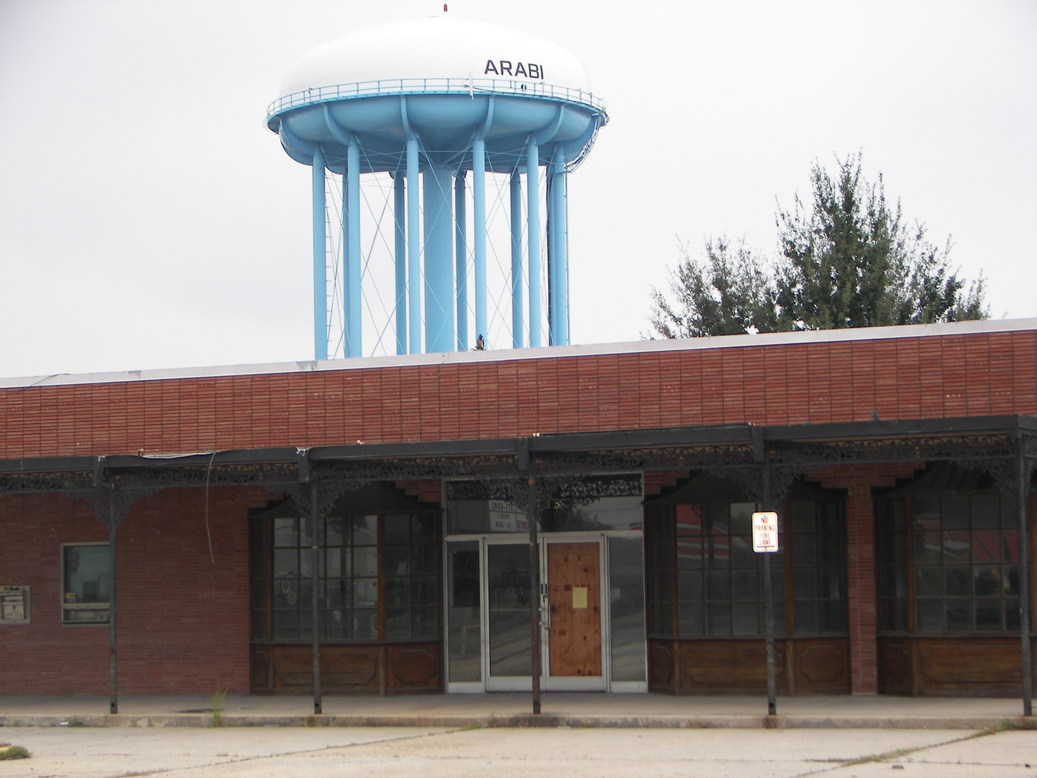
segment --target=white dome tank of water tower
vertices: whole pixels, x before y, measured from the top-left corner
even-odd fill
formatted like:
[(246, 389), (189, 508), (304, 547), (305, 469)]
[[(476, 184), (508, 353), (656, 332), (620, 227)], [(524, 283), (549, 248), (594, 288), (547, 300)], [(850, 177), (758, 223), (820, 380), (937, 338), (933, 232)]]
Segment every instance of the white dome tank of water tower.
[[(435, 16), (385, 24), (349, 33), (306, 53), (285, 75), (279, 98), (268, 108), (267, 123), (291, 158), (312, 168), (315, 358), (358, 357), (376, 348), (382, 332), (392, 331), (395, 353), (432, 353), (481, 347), (490, 332), (507, 331), (511, 347), (563, 344), (569, 339), (566, 176), (583, 160), (608, 117), (577, 58), (561, 46), (523, 31), (445, 13)], [(365, 219), (364, 208), (379, 211), (361, 191), (361, 182), (373, 176), (384, 182), (386, 220)], [(391, 266), (391, 291), (374, 294), (367, 289), (381, 265)], [(491, 215), (504, 219), (502, 246), (495, 246)], [(374, 298), (382, 300), (383, 322), (374, 313)], [(388, 247), (388, 256), (378, 257), (375, 247)], [(491, 278), (506, 289), (487, 288)]]

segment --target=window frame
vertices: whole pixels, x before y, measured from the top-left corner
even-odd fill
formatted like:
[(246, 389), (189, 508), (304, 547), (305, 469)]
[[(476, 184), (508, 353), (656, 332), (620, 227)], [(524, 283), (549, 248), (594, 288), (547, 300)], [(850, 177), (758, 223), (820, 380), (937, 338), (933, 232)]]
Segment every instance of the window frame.
[[(976, 489), (964, 491), (938, 491), (880, 496), (876, 508), (876, 521), (878, 564), (877, 598), (879, 603), (878, 635), (888, 636), (908, 635), (912, 637), (970, 636), (981, 637), (1019, 635), (1018, 606), (1021, 592), (1011, 590), (1013, 571), (1018, 588), (1018, 568), (1022, 564), (1017, 527), (1007, 511), (1005, 497), (995, 490)], [(990, 545), (991, 533), (995, 533), (1001, 556), (999, 560), (980, 559), (976, 551), (979, 546)], [(997, 569), (993, 579), (1002, 585), (993, 592), (979, 592), (980, 572)], [(989, 613), (992, 606), (998, 611), (999, 623), (996, 629), (980, 628), (979, 612), (982, 607)], [(977, 518), (977, 504), (993, 498), (998, 502), (994, 520)], [(962, 501), (968, 505), (964, 526), (949, 507), (951, 503)], [(969, 592), (948, 591), (958, 584), (950, 579), (968, 570), (966, 577)], [(951, 621), (968, 612), (968, 626), (957, 626)], [(951, 544), (963, 541), (967, 535), (968, 549), (950, 549)], [(924, 623), (925, 613), (938, 614), (938, 629), (934, 620)], [(1014, 546), (1016, 558), (1006, 558), (1006, 551)], [(939, 508), (935, 513), (931, 510), (934, 503)]]
[[(734, 530), (736, 507), (743, 514), (750, 508), (759, 509), (753, 502), (727, 494), (716, 499), (705, 498), (660, 506), (646, 524), (646, 581), (649, 594), (647, 613), (649, 638), (709, 640), (756, 638), (765, 637), (764, 562), (754, 551), (753, 563), (736, 559), (735, 543), (751, 549), (751, 525)], [(827, 499), (793, 499), (785, 501), (779, 513), (779, 545), (782, 552), (772, 559), (771, 570), (775, 610), (775, 635), (786, 638), (845, 637), (848, 633), (848, 582), (846, 502), (834, 493)], [(728, 563), (713, 570), (718, 584), (727, 573), (727, 597), (709, 597), (710, 567), (705, 555), (707, 513), (726, 510), (727, 533), (716, 539), (729, 544)], [(823, 538), (823, 526), (835, 520), (840, 530), (827, 550), (837, 557), (822, 564), (824, 556), (818, 542), (809, 555), (814, 564), (803, 566), (797, 559), (804, 537)], [(816, 595), (812, 597), (797, 596), (795, 574), (807, 569), (820, 591), (825, 574), (830, 586), (835, 575), (840, 596), (834, 600)], [(812, 505), (813, 532), (804, 532), (793, 526), (794, 505)], [(702, 528), (697, 537), (681, 532), (679, 515), (697, 509)], [(750, 631), (736, 624), (740, 604), (755, 603), (756, 630)], [(699, 565), (680, 566), (680, 547), (690, 543), (703, 549)], [(729, 629), (711, 629), (710, 605), (716, 609), (727, 605)], [(735, 574), (742, 578), (752, 576), (756, 582), (753, 596), (737, 596)], [(808, 630), (797, 624), (797, 609), (810, 608), (817, 626)], [(830, 601), (839, 605), (830, 615), (836, 624), (820, 626), (822, 604)], [(697, 597), (682, 596), (682, 584), (690, 592), (689, 578), (698, 577)], [(700, 623), (690, 630), (682, 619), (688, 613)]]
[[(112, 585), (111, 576), (111, 545), (106, 541), (82, 542), (62, 543), (60, 547), (60, 619), (63, 626), (105, 625), (110, 623)], [(70, 591), (70, 584), (68, 580), (68, 552), (85, 548), (104, 548), (106, 552), (105, 566), (98, 576), (108, 577), (107, 600), (80, 600), (77, 591)]]
[[(319, 536), (320, 542), (318, 584), (320, 642), (329, 645), (369, 645), (387, 643), (426, 642), (440, 639), (440, 514), (435, 510), (412, 509), (346, 513), (335, 512), (320, 519)], [(252, 641), (257, 643), (302, 644), (313, 641), (311, 543), (307, 533), (307, 518), (298, 514), (253, 518), (251, 587), (252, 593)], [(279, 543), (275, 528), (280, 521), (294, 523), (294, 543)], [(295, 581), (298, 593), (293, 603), (279, 602), (278, 587), (287, 581)], [(295, 560), (293, 575), (279, 575), (278, 556), (290, 561), (292, 554)], [(388, 571), (389, 560), (406, 557), (409, 572)], [(405, 521), (406, 533), (386, 531), (387, 522)], [(294, 628), (278, 619), (290, 618), (294, 613)], [(362, 594), (366, 600), (362, 608), (357, 608), (357, 598)], [(415, 602), (415, 592), (427, 594), (420, 602)], [(361, 619), (372, 628), (358, 630)], [(398, 595), (395, 610), (391, 598), (393, 592)], [(337, 524), (332, 544), (329, 530)], [(422, 530), (414, 526), (424, 522), (429, 526)], [(367, 522), (367, 528), (360, 528), (357, 522)], [(406, 604), (398, 603), (405, 592)], [(361, 555), (368, 561), (360, 566)], [(368, 534), (358, 543), (360, 533)], [(400, 630), (404, 620), (409, 628)], [(338, 585), (338, 596), (331, 594)]]

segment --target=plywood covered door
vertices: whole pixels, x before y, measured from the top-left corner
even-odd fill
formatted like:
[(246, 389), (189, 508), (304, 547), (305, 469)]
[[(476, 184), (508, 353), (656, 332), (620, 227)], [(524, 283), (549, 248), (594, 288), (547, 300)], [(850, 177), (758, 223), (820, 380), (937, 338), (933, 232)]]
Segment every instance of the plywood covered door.
[(547, 560), (548, 604), (550, 611), (550, 628), (548, 632), (550, 677), (600, 677), (602, 673), (602, 634), (600, 544), (596, 542), (553, 542), (547, 544)]

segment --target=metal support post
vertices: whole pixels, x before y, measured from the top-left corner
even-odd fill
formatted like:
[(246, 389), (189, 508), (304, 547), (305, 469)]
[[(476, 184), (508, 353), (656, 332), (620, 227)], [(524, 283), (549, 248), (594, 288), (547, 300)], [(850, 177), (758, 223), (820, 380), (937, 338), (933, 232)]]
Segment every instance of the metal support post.
[(548, 179), (548, 266), (549, 288), (549, 345), (569, 345), (568, 274), (566, 208), (566, 176), (561, 155), (557, 153), (551, 163), (551, 173)]
[(313, 481), (309, 484), (310, 502), (307, 520), (311, 545), (311, 600), (312, 644), (314, 715), (322, 714), (320, 618), (320, 607), (319, 586), (320, 582), (319, 501), (318, 485)]
[(314, 276), (313, 289), (315, 360), (328, 359), (327, 274), (327, 244), (326, 221), (325, 172), (325, 158), (321, 148), (318, 144), (314, 150), (312, 164), (312, 229), (313, 253), (312, 260)]
[(454, 202), (455, 246), (454, 250), (455, 264), (454, 278), (455, 286), (455, 302), (456, 308), (455, 317), (456, 347), (458, 351), (466, 351), (468, 347), (468, 285), (467, 262), (467, 226), (465, 188), (465, 171), (458, 172), (454, 179)]
[(527, 196), (527, 233), (528, 253), (527, 257), (528, 273), (529, 345), (534, 348), (542, 346), (541, 335), (541, 267), (539, 161), (539, 149), (535, 137), (530, 137), (527, 147), (526, 176)]
[[(768, 712), (770, 716), (776, 715), (776, 680), (774, 630), (774, 610), (772, 576), (772, 553), (763, 553), (764, 571), (765, 623), (766, 647), (766, 661)], [(764, 451), (764, 460), (762, 468), (762, 481), (761, 498), (763, 510), (771, 511), (771, 478), (770, 467)]]
[(473, 211), (474, 267), (475, 337), (488, 337), (486, 261), (486, 210), (485, 171), (486, 165), (485, 140), (478, 136), (473, 142)]
[(118, 714), (118, 676), (117, 653), (117, 620), (116, 547), (118, 521), (115, 490), (113, 486), (108, 493), (108, 510), (106, 519), (109, 551), (109, 568), (108, 572), (110, 585), (109, 598), (109, 668), (110, 714)]
[(530, 600), (531, 672), (532, 694), (532, 713), (538, 716), (541, 712), (541, 618), (540, 567), (538, 532), (538, 484), (529, 452), (528, 440), (523, 440), (519, 451), (520, 469), (527, 473), (526, 514), (529, 530)]
[(406, 198), (405, 178), (397, 172), (394, 181), (395, 263), (395, 290), (396, 308), (395, 312), (396, 350), (397, 355), (407, 354), (407, 253)]
[(522, 202), (521, 179), (517, 169), (511, 176), (509, 185), (510, 205), (512, 312), (512, 348), (523, 348), (524, 311), (523, 310), (524, 300), (522, 280)]
[(343, 212), (348, 218), (344, 219), (343, 252), (345, 257), (343, 274), (344, 300), (344, 321), (345, 325), (343, 355), (348, 358), (362, 357), (363, 348), (362, 325), (361, 253), (360, 217), (360, 171), (359, 146), (356, 138), (352, 135), (347, 151), (347, 169), (343, 176)]
[(450, 170), (440, 166), (431, 166), (423, 174), (424, 235), (425, 241), (424, 265), (425, 273), (424, 281), (425, 343), (427, 353), (442, 353), (452, 351), (456, 345), (454, 330), (454, 284), (453, 273), (454, 227), (452, 201), (452, 175)]
[(1029, 570), (1031, 561), (1027, 514), (1029, 492), (1030, 470), (1026, 456), (1026, 437), (1020, 432), (1017, 438), (1016, 465), (1016, 507), (1018, 516), (1019, 552), (1020, 617), (1023, 714), (1028, 717), (1033, 715), (1032, 700), (1033, 684), (1030, 615), (1031, 598)]
[(407, 233), (408, 335), (409, 354), (421, 353), (422, 312), (421, 303), (421, 243), (420, 220), (420, 174), (418, 141), (416, 136), (412, 136), (407, 139), (406, 154)]

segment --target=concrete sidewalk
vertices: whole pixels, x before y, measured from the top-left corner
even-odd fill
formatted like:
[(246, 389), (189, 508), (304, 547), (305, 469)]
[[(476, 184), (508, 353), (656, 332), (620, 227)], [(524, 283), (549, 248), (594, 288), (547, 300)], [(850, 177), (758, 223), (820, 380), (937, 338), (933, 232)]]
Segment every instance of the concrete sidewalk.
[(980, 730), (1008, 727), (1037, 728), (1037, 717), (1024, 718), (1022, 699), (911, 698), (873, 695), (778, 698), (776, 716), (768, 716), (766, 697), (682, 697), (654, 694), (544, 693), (540, 715), (533, 715), (529, 693), (496, 694), (419, 695), (392, 697), (324, 696), (321, 715), (314, 715), (313, 697), (230, 695), (220, 701), (204, 696), (124, 696), (119, 699), (118, 714), (110, 715), (108, 697), (0, 697), (0, 726), (81, 726), (98, 727), (319, 726), (472, 727), (751, 728), (961, 729)]

